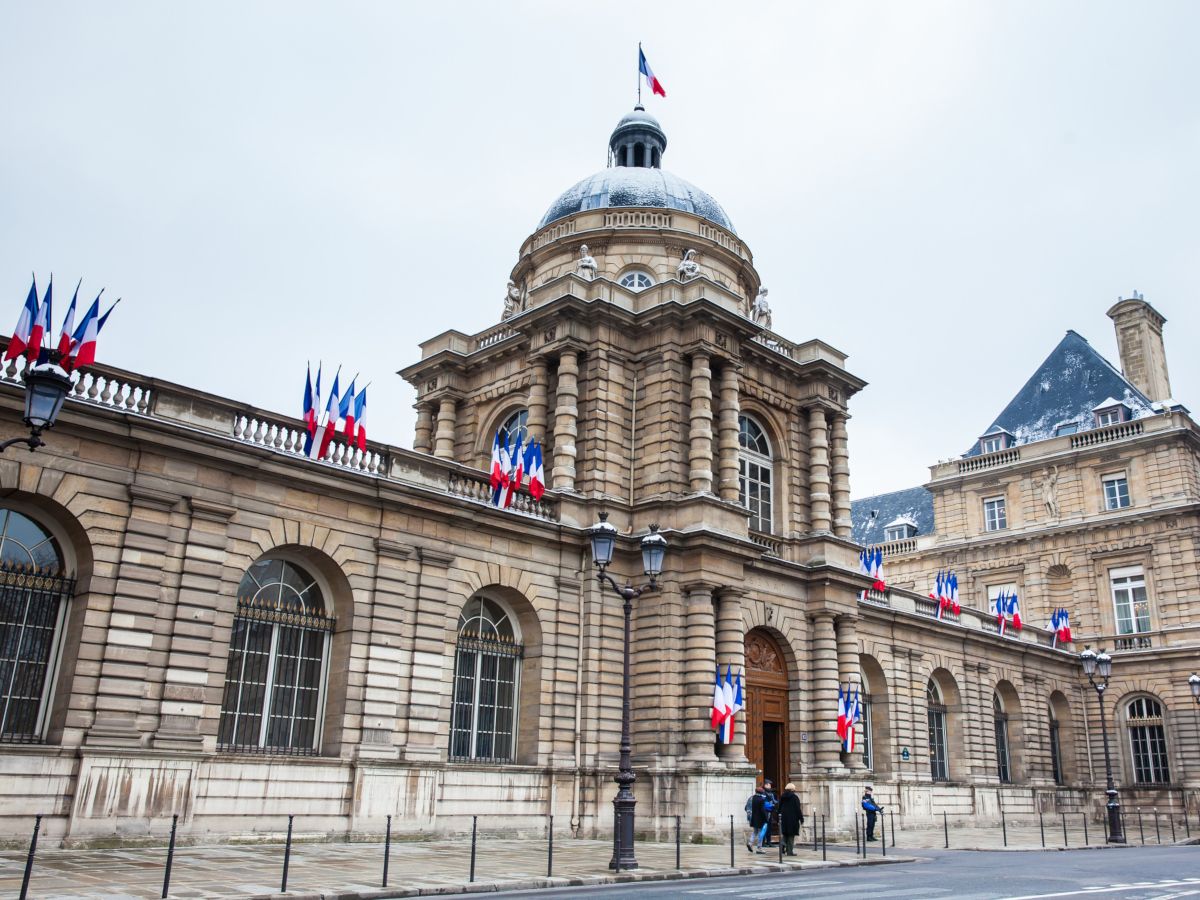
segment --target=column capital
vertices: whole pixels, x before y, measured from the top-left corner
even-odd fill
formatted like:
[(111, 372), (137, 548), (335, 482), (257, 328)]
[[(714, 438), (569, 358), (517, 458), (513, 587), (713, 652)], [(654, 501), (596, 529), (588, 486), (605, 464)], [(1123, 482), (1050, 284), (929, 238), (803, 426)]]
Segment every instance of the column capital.
[(682, 583), (680, 587), (689, 598), (694, 594), (707, 593), (710, 599), (721, 586), (714, 583), (700, 580)]
[(728, 599), (733, 600), (739, 600), (743, 599), (748, 595), (748, 591), (742, 586), (722, 586), (717, 588), (718, 594), (718, 598), (722, 600)]

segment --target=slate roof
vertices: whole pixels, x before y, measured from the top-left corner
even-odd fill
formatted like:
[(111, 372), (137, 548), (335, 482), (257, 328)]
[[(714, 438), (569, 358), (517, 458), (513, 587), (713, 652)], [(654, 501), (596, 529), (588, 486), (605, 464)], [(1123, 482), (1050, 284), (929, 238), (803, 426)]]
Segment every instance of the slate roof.
[[(899, 517), (907, 517), (917, 525), (917, 536), (934, 532), (934, 515), (932, 495), (927, 489), (919, 486), (856, 500), (851, 502), (852, 537), (855, 542), (864, 545), (884, 543), (885, 526)], [(872, 511), (877, 513), (872, 519)]]
[[(1069, 423), (1075, 424), (1081, 433), (1096, 428), (1093, 410), (1104, 401), (1113, 398), (1128, 405), (1131, 420), (1154, 414), (1151, 401), (1127, 380), (1082, 337), (1073, 331), (1068, 331), (1062, 340), (982, 435), (1002, 428), (1015, 438), (1014, 446), (1054, 437), (1058, 426)], [(976, 440), (963, 456), (968, 457), (980, 455), (980, 443)]]

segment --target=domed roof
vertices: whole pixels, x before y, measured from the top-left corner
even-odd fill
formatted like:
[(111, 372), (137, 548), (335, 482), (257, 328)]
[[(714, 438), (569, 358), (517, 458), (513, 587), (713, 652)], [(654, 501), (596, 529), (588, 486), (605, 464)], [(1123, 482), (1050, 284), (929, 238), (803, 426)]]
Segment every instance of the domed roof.
[(707, 193), (672, 173), (656, 168), (618, 166), (602, 170), (580, 181), (566, 191), (551, 205), (539, 224), (539, 229), (557, 220), (585, 210), (601, 208), (646, 207), (679, 210), (696, 214), (736, 234), (730, 219), (719, 203)]
[(610, 142), (627, 127), (637, 126), (646, 127), (656, 130), (662, 135), (665, 143), (665, 135), (658, 120), (639, 106), (621, 118), (617, 124), (610, 138)]

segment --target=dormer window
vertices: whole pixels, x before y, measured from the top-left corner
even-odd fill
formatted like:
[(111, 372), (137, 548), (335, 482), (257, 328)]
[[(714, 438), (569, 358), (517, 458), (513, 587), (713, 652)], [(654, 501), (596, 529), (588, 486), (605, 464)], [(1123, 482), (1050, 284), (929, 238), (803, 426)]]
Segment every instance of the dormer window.
[(1099, 427), (1118, 424), (1123, 421), (1122, 412), (1122, 407), (1118, 406), (1096, 412), (1096, 425)]
[(648, 273), (640, 270), (633, 270), (628, 272), (620, 278), (619, 283), (622, 286), (634, 292), (639, 292), (653, 285), (654, 281)]
[(1004, 439), (1002, 435), (998, 435), (993, 437), (981, 438), (981, 452), (987, 454), (997, 452), (1004, 449)]
[(1055, 431), (1056, 436), (1072, 435), (1078, 432), (1079, 428), (1078, 424), (1074, 422), (1059, 424)]
[(918, 528), (915, 521), (907, 516), (901, 516), (884, 525), (884, 541), (888, 542), (908, 539), (916, 536)]

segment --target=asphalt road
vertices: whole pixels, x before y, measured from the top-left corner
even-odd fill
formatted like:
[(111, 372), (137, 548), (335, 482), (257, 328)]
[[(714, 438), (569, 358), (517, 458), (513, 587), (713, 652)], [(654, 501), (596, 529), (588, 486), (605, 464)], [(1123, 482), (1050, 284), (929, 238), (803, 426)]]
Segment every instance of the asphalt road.
[(508, 897), (536, 897), (540, 900), (627, 897), (694, 900), (781, 900), (786, 897), (819, 900), (874, 900), (916, 898), (923, 900), (1026, 900), (1099, 896), (1105, 900), (1170, 900), (1200, 896), (1200, 846), (1184, 846), (1056, 851), (973, 852), (969, 851), (906, 851), (921, 857), (916, 863), (812, 870), (804, 872), (533, 891), (509, 892)]

